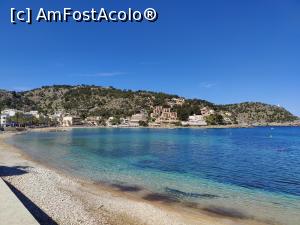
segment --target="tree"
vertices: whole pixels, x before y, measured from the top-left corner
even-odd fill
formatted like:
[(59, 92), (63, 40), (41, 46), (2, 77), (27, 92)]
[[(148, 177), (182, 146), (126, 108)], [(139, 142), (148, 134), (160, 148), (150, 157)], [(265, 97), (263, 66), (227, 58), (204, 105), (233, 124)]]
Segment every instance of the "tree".
[(117, 125), (121, 124), (121, 121), (119, 117), (115, 117), (110, 121), (112, 125)]
[(177, 109), (177, 115), (179, 120), (183, 121), (187, 121), (190, 115), (189, 109), (187, 108), (181, 107)]
[(144, 121), (140, 120), (142, 121), (139, 121), (139, 126), (146, 127), (148, 127), (148, 122)]
[(218, 114), (214, 114), (210, 115), (206, 117), (205, 118), (206, 123), (209, 125), (223, 125), (224, 123), (223, 116)]

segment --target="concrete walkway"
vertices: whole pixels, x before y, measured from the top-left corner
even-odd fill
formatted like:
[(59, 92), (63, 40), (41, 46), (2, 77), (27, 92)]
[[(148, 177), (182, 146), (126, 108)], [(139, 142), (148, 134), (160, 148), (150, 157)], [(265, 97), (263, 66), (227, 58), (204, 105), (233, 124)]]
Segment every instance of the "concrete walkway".
[(35, 219), (19, 200), (10, 189), (2, 179), (0, 177), (0, 225), (37, 225), (39, 224)]

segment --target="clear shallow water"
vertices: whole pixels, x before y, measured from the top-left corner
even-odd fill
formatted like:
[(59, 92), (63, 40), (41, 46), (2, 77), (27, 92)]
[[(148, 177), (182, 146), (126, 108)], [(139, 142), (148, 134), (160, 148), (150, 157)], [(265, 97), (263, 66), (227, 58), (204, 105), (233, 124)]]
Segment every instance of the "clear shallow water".
[(239, 217), (251, 218), (294, 225), (300, 224), (300, 128), (287, 128), (213, 129), (76, 129), (70, 132), (46, 133), (32, 133), (16, 136), (9, 141), (21, 148), (28, 154), (38, 160), (44, 161), (51, 165), (70, 172), (75, 175), (98, 181), (126, 185), (138, 185), (157, 193), (161, 193), (180, 200), (198, 203), (202, 208), (218, 210), (231, 212)]

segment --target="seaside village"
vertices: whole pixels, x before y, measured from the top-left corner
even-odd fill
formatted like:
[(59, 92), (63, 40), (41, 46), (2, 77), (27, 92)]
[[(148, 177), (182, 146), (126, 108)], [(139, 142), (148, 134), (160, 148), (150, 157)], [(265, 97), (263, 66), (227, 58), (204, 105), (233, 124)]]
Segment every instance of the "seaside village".
[[(182, 126), (207, 126), (206, 117), (216, 114), (214, 110), (207, 107), (202, 108), (198, 114), (189, 116), (188, 121), (180, 121), (178, 118), (177, 113), (172, 111), (170, 107), (155, 106), (150, 113), (143, 111), (126, 118), (109, 117), (107, 120), (99, 116), (92, 116), (84, 118), (84, 119), (75, 115), (67, 114), (63, 112), (57, 112), (52, 115), (44, 115), (36, 111), (25, 112), (14, 109), (5, 109), (1, 111), (1, 127), (4, 128), (25, 126), (28, 127), (54, 126), (59, 127), (88, 126), (122, 127), (159, 127)], [(224, 123), (231, 124), (230, 115), (231, 114), (227, 113), (223, 115)], [(184, 99), (178, 99), (175, 104), (184, 104)]]

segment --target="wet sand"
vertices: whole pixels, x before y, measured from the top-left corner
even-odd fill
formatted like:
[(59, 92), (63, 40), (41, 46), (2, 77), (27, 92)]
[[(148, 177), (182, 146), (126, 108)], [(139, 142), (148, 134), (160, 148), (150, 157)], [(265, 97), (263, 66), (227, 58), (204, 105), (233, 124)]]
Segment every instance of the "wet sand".
[[(5, 139), (15, 134), (0, 133), (0, 175), (8, 184), (13, 191), (38, 221), (42, 224), (108, 224), (117, 225), (126, 224), (130, 225), (147, 224), (164, 225), (191, 224), (204, 225), (208, 224), (219, 225), (237, 225), (243, 224), (247, 225), (262, 224), (266, 223), (256, 221), (234, 210), (217, 208), (200, 208), (196, 203), (184, 203), (165, 195), (150, 192), (140, 187), (116, 184), (104, 184), (96, 183), (76, 178), (43, 164), (34, 161), (26, 155), (19, 149), (6, 143)], [(43, 131), (56, 131), (56, 129), (43, 129)]]

